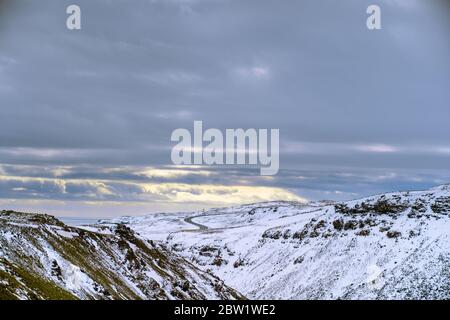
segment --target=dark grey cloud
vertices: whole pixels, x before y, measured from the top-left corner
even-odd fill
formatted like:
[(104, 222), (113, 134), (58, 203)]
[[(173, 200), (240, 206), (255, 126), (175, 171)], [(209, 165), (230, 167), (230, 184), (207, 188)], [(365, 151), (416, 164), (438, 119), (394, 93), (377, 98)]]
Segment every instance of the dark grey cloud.
[[(152, 182), (227, 185), (238, 184), (282, 187), (309, 198), (340, 198), (377, 191), (428, 186), (448, 176), (450, 151), (450, 90), (450, 36), (450, 4), (443, 0), (378, 0), (382, 13), (382, 31), (368, 31), (365, 25), (366, 7), (374, 1), (360, 0), (245, 1), (231, 0), (110, 1), (104, 0), (46, 1), (0, 1), (0, 163), (9, 164), (7, 175), (14, 175), (21, 164), (41, 168), (67, 165), (72, 168), (64, 179), (114, 180), (119, 184), (113, 195), (102, 195), (106, 200), (121, 197), (136, 201), (132, 191), (120, 189), (120, 181), (148, 181), (133, 169), (150, 166), (163, 167), (170, 164), (170, 133), (177, 127), (191, 128), (194, 119), (203, 120), (206, 127), (229, 128), (281, 128), (281, 173), (272, 180), (264, 180), (252, 169), (212, 169), (209, 176), (191, 175), (175, 178), (154, 178)], [(73, 185), (62, 195), (50, 182), (39, 191), (37, 185), (27, 187), (24, 197), (39, 198), (87, 198), (94, 193), (89, 185)], [(82, 31), (70, 31), (65, 28), (65, 8), (74, 2), (82, 7)], [(2, 181), (1, 198), (13, 198), (24, 186)], [(133, 170), (118, 170), (105, 177), (104, 168), (122, 168), (130, 165)], [(389, 181), (378, 181), (381, 172), (392, 172)], [(37, 170), (31, 177), (46, 176), (46, 172)], [(309, 179), (294, 179), (298, 174)]]

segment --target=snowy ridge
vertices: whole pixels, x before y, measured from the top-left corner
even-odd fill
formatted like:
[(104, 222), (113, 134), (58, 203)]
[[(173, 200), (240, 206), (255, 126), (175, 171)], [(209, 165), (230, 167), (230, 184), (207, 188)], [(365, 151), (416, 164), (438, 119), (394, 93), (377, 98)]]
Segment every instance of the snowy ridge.
[(11, 211), (1, 211), (0, 216), (0, 299), (239, 299), (243, 297), (234, 290), (226, 287), (220, 279), (201, 270), (169, 250), (160, 243), (143, 239), (130, 229), (121, 224), (115, 224), (80, 228), (68, 227), (54, 217), (46, 215), (18, 213)]
[(129, 218), (121, 218), (114, 221), (125, 223), (146, 238), (164, 240), (169, 248), (204, 270), (224, 280), (226, 284), (250, 298), (267, 299), (271, 298), (280, 299), (450, 299), (450, 187), (446, 185), (423, 191), (395, 192), (342, 203), (316, 202), (307, 204), (283, 202), (272, 202), (192, 213), (160, 214)]

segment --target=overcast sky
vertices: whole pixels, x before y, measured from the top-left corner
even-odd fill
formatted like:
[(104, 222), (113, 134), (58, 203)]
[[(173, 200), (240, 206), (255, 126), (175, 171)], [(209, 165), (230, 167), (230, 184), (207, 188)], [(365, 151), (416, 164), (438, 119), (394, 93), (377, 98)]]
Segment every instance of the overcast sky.
[[(421, 189), (450, 182), (450, 0), (286, 0), (84, 0), (0, 1), (0, 208), (44, 212), (53, 214), (96, 217), (166, 211), (177, 211), (277, 199), (291, 200), (350, 199), (387, 191)], [(206, 128), (280, 128), (280, 170), (277, 176), (261, 177), (255, 168), (172, 167), (170, 133), (177, 128), (193, 128), (193, 120), (202, 120)], [(79, 4), (82, 11), (82, 30), (72, 31), (66, 29), (66, 6)], [(382, 30), (369, 31), (366, 26), (366, 9), (371, 3), (381, 6)]]

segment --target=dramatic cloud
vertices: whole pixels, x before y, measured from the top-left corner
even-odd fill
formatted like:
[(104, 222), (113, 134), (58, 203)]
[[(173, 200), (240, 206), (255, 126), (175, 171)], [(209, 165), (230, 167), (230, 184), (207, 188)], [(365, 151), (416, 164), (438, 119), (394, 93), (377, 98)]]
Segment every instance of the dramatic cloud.
[[(450, 37), (450, 6), (447, 0), (379, 0), (382, 12), (382, 30), (370, 31), (366, 28), (366, 8), (372, 1), (305, 0), (286, 3), (273, 0), (196, 0), (142, 1), (77, 0), (82, 10), (82, 30), (70, 31), (65, 28), (66, 7), (74, 1), (46, 0), (0, 1), (0, 165), (0, 198), (4, 207), (61, 211), (66, 214), (120, 212), (190, 209), (274, 199), (346, 199), (389, 190), (423, 188), (450, 181), (450, 107)], [(192, 128), (193, 120), (203, 120), (205, 126), (219, 128), (280, 128), (281, 171), (274, 177), (259, 177), (257, 168), (178, 168), (170, 165), (170, 134), (176, 128)]]

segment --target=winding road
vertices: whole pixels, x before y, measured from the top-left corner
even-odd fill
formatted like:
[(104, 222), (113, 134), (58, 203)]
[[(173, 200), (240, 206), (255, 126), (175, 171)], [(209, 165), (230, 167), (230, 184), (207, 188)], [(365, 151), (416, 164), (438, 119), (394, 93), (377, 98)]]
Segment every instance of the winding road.
[(193, 219), (196, 218), (207, 216), (209, 215), (205, 214), (201, 214), (203, 215), (199, 215), (185, 218), (184, 220), (185, 222), (193, 225), (197, 227), (201, 230), (207, 230), (208, 228), (207, 226), (194, 222)]

